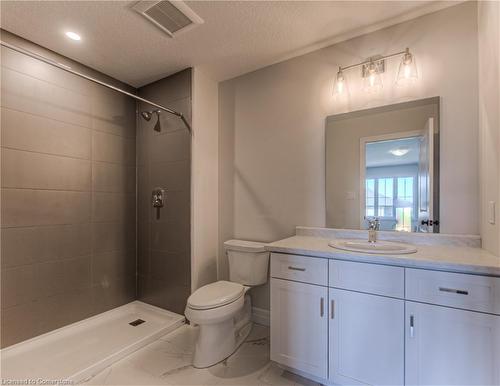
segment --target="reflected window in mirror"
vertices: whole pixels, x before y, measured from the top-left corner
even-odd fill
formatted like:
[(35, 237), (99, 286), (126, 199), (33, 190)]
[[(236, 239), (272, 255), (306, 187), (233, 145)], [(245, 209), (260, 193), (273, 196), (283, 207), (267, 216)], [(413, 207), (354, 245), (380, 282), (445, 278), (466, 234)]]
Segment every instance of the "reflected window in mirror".
[(366, 178), (365, 218), (371, 218), (376, 217), (380, 219), (380, 230), (414, 231), (417, 220), (415, 216), (416, 210), (415, 206), (416, 202), (415, 198), (416, 192), (414, 189), (416, 176), (410, 176), (406, 177)]

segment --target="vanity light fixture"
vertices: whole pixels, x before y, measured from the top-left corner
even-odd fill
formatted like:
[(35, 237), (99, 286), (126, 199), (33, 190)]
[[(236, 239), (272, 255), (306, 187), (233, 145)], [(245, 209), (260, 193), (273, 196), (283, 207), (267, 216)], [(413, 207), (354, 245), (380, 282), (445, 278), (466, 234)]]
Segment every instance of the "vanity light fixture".
[(65, 34), (68, 38), (72, 40), (79, 41), (81, 40), (81, 36), (78, 34), (72, 31), (69, 31), (65, 32)]
[(418, 76), (415, 58), (408, 48), (403, 51), (384, 56), (372, 57), (365, 61), (344, 67), (340, 66), (335, 80), (334, 89), (334, 94), (342, 94), (347, 92), (347, 84), (344, 71), (359, 67), (362, 68), (363, 87), (365, 91), (372, 93), (380, 91), (383, 86), (380, 74), (385, 72), (385, 61), (394, 57), (401, 56), (401, 61), (397, 76), (396, 83), (399, 85), (407, 83), (412, 83), (417, 80)]

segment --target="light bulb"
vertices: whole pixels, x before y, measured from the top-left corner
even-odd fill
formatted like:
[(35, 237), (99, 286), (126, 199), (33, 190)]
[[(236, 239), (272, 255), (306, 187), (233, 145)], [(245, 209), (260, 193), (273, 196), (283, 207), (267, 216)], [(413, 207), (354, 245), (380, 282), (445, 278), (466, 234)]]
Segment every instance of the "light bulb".
[(411, 69), (409, 65), (405, 64), (404, 67), (404, 77), (405, 79), (409, 79), (411, 75)]
[(345, 93), (347, 88), (346, 81), (343, 73), (341, 68), (339, 68), (339, 70), (337, 74), (334, 86), (334, 94), (340, 95)]
[(364, 82), (364, 89), (366, 92), (373, 93), (377, 92), (381, 90), (383, 86), (382, 82), (376, 62), (371, 61), (367, 66), (366, 71)]
[(369, 81), (370, 87), (373, 87), (375, 84), (375, 74), (373, 73), (372, 72), (369, 76)]
[(408, 48), (407, 48), (402, 58), (399, 68), (396, 83), (399, 85), (405, 85), (413, 83), (418, 79), (418, 76), (415, 57), (410, 53)]
[(339, 94), (343, 93), (344, 89), (344, 84), (343, 80), (339, 80), (337, 83), (337, 91)]

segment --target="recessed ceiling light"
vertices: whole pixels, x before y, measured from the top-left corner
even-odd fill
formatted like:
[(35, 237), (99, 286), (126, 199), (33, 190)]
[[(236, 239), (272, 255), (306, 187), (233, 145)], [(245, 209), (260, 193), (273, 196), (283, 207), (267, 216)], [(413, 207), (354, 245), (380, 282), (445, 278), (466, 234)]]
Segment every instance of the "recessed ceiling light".
[(80, 41), (81, 39), (80, 35), (74, 32), (70, 31), (69, 31), (65, 33), (66, 36), (71, 39), (76, 41)]
[(408, 148), (397, 148), (389, 150), (389, 154), (390, 152), (392, 155), (400, 157), (405, 155), (411, 150)]

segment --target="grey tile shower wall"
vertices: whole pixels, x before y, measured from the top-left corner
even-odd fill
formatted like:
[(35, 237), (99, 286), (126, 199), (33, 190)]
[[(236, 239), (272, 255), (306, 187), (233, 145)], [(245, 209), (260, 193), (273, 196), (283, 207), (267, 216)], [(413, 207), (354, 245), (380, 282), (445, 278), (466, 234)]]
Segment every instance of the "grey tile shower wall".
[(1, 226), (1, 346), (7, 346), (132, 301), (136, 298), (136, 165), (135, 141), (136, 129), (135, 102), (129, 98), (25, 56), (2, 48), (1, 87)]
[[(187, 298), (190, 293), (190, 280), (191, 274), (190, 259), (190, 224), (191, 136), (178, 118), (165, 113), (160, 113), (162, 132), (153, 131), (156, 120), (155, 116), (148, 122), (140, 118), (137, 128), (138, 203), (138, 299), (183, 315)], [(141, 96), (154, 100), (183, 113), (191, 122), (191, 70), (187, 69), (178, 73), (144, 87), (139, 90)], [(152, 208), (151, 201), (152, 189), (156, 187), (166, 188), (167, 194), (165, 207), (160, 210), (160, 218), (156, 219), (156, 210)], [(139, 104), (139, 110), (151, 110), (149, 106)]]

